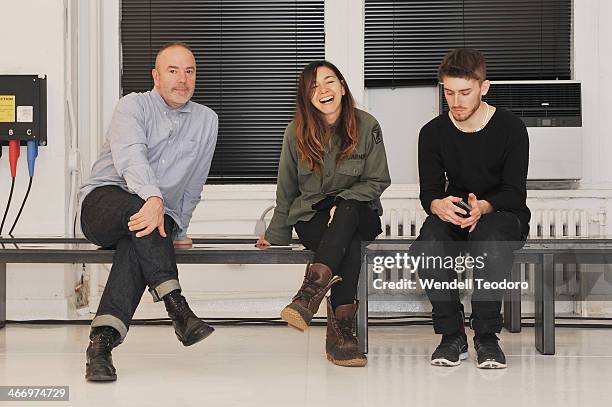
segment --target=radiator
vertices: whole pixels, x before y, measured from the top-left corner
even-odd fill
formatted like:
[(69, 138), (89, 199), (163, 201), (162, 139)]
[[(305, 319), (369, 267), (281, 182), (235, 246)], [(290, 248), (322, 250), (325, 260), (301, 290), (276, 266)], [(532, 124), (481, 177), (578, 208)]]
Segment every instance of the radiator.
[[(534, 209), (531, 216), (529, 238), (566, 238), (589, 237), (589, 219), (599, 219), (600, 213), (590, 213), (581, 209), (569, 209), (565, 210), (551, 209)], [(401, 237), (416, 238), (427, 215), (422, 209), (398, 208), (386, 208), (381, 220), (385, 236), (393, 238)], [(600, 230), (594, 230), (596, 237), (600, 234)]]

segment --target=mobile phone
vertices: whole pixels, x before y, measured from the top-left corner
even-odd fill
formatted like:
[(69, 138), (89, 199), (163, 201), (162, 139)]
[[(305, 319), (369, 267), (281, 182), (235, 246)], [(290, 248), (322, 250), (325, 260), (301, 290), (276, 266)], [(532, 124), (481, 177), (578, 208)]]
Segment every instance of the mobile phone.
[(469, 214), (472, 209), (470, 205), (469, 205), (462, 200), (458, 202), (454, 202), (454, 206), (455, 205), (460, 208), (463, 209), (468, 212), (467, 214), (457, 213), (460, 216), (464, 218), (469, 218), (470, 216), (470, 214)]

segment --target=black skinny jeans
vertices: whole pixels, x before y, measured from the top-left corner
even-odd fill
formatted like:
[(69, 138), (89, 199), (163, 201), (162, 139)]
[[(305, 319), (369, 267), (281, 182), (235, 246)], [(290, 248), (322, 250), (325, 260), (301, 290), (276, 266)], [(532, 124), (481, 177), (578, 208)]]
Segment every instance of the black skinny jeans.
[[(410, 248), (410, 255), (415, 256), (448, 256), (455, 257), (467, 250), (473, 258), (485, 254), (484, 267), (480, 269), (474, 268), (474, 289), (471, 300), (472, 310), (470, 325), (477, 333), (500, 333), (503, 323), (501, 308), (504, 290), (477, 288), (476, 279), (482, 279), (487, 282), (500, 282), (508, 277), (513, 265), (513, 251), (522, 247), (525, 237), (521, 235), (521, 223), (517, 216), (510, 212), (496, 211), (482, 216), (473, 232), (469, 233), (469, 228), (462, 229), (458, 226), (441, 220), (436, 214), (428, 216), (420, 231), (420, 235)], [(463, 307), (460, 301), (458, 289), (426, 289), (426, 291), (433, 307), (433, 319), (434, 331), (439, 334), (452, 334), (458, 332), (463, 325)], [(440, 282), (451, 282), (457, 278), (457, 272), (453, 269), (431, 267), (418, 269), (420, 279), (430, 279)]]
[(87, 239), (98, 246), (115, 249), (111, 271), (100, 302), (96, 316), (92, 322), (92, 328), (98, 326), (111, 326), (119, 331), (123, 340), (144, 291), (147, 285), (155, 301), (159, 301), (164, 295), (175, 289), (180, 289), (172, 235), (175, 224), (172, 218), (165, 214), (164, 218), (167, 237), (163, 238), (157, 229), (148, 235), (139, 238), (135, 236), (137, 232), (129, 231), (127, 224), (130, 217), (141, 209), (145, 201), (137, 195), (129, 193), (116, 186), (103, 186), (95, 189), (86, 196), (82, 203), (81, 218), (82, 231)]
[(314, 262), (326, 264), (331, 269), (333, 274), (342, 277), (342, 281), (333, 285), (331, 291), (331, 300), (334, 310), (338, 305), (353, 304), (356, 297), (357, 288), (361, 264), (361, 242), (373, 240), (381, 233), (381, 225), (379, 216), (369, 207), (368, 203), (350, 199), (340, 201), (337, 205), (332, 223), (328, 226), (330, 208), (325, 207), (317, 211), (313, 218), (308, 221), (300, 221), (295, 225), (295, 229), (302, 243), (307, 249), (315, 251)]

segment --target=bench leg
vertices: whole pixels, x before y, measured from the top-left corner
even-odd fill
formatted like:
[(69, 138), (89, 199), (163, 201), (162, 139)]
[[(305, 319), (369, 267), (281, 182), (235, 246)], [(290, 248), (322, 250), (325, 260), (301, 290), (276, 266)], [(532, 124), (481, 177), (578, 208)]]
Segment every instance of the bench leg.
[(363, 254), (358, 286), (357, 298), (359, 302), (359, 306), (357, 316), (357, 335), (359, 350), (365, 354), (367, 353), (368, 349), (368, 278), (367, 257)]
[[(516, 333), (521, 332), (521, 289), (516, 289), (514, 290), (507, 290), (504, 297), (504, 326), (509, 332)], [(518, 263), (514, 263), (510, 276), (510, 281), (515, 282), (520, 282), (522, 264)]]
[(541, 265), (537, 266), (535, 278), (535, 305), (535, 344), (538, 351), (542, 354), (547, 355), (551, 355), (555, 354), (555, 304), (554, 300), (555, 290), (554, 254), (543, 254)]
[(0, 328), (4, 328), (6, 324), (6, 297), (7, 299), (6, 290), (6, 263), (0, 263)]

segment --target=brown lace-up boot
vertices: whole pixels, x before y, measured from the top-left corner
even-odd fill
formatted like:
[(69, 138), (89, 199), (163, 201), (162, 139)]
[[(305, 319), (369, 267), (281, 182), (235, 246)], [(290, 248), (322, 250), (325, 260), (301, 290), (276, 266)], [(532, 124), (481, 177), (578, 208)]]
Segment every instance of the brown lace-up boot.
[(327, 358), (333, 363), (340, 366), (353, 367), (361, 367), (367, 365), (367, 360), (366, 355), (359, 351), (357, 338), (355, 337), (354, 326), (355, 317), (358, 307), (358, 303), (353, 304), (339, 305), (334, 312), (330, 301), (328, 297), (327, 302), (327, 324), (326, 347)]
[(321, 301), (332, 285), (343, 280), (338, 276), (332, 276), (332, 270), (327, 266), (321, 263), (309, 263), (306, 268), (304, 279), (301, 287), (293, 298), (291, 303), (284, 308), (281, 312), (281, 318), (286, 321), (289, 325), (303, 331), (307, 328), (311, 321), (313, 316), (318, 311)]

